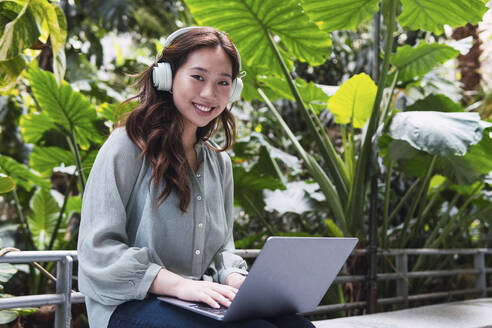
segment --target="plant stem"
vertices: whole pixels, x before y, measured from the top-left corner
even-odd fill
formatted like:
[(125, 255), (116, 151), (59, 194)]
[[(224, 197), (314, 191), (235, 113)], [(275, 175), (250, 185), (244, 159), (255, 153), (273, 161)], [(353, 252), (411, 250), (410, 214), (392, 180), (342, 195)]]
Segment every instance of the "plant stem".
[(431, 162), (426, 171), (424, 178), (421, 183), (418, 191), (416, 196), (413, 200), (404, 222), (404, 226), (401, 232), (401, 241), (400, 248), (404, 248), (406, 244), (409, 239), (409, 234), (406, 233), (410, 224), (410, 221), (414, 215), (415, 211), (420, 200), (423, 197), (427, 187), (437, 160), (437, 156), (436, 155), (432, 157)]
[(51, 237), (47, 250), (52, 250), (61, 223), (69, 197), (69, 194), (75, 180), (75, 174), (71, 176), (71, 177), (64, 196), (64, 201), (60, 210), (55, 227), (52, 233)]
[(393, 45), (393, 32), (395, 28), (396, 18), (396, 9), (398, 0), (388, 0), (388, 10), (389, 16), (383, 18), (387, 25), (387, 31), (383, 62), (380, 77), (378, 81), (378, 87), (375, 100), (360, 154), (356, 167), (355, 182), (353, 189), (354, 189), (349, 198), (348, 216), (350, 219), (359, 230), (363, 229), (363, 206), (365, 195), (365, 189), (367, 181), (367, 176), (370, 171), (370, 161), (372, 149), (372, 140), (376, 130), (379, 119), (379, 115), (381, 102), (386, 83), (390, 63), (390, 59)]
[(389, 165), (388, 163), (386, 182), (385, 187), (385, 191), (383, 209), (383, 216), (382, 243), (381, 247), (384, 248), (388, 245), (386, 245), (387, 239), (387, 232), (389, 216), (389, 204), (390, 200), (391, 182), (392, 168), (393, 170), (394, 161), (390, 159)]
[(413, 191), (420, 182), (420, 178), (419, 178), (414, 181), (414, 182), (409, 188), (402, 198), (400, 200), (396, 207), (393, 210), (390, 215), (388, 222), (389, 225), (398, 213), (409, 197), (412, 195)]
[(276, 230), (274, 230), (266, 220), (262, 214), (256, 207), (251, 199), (245, 195), (244, 197), (247, 202), (253, 210), (254, 211), (256, 215), (265, 226), (268, 231), (272, 236), (276, 235)]
[(336, 221), (340, 226), (345, 236), (349, 235), (346, 224), (346, 222), (338, 192), (326, 174), (315, 160), (304, 149), (276, 109), (260, 88), (258, 91), (284, 131), (290, 139), (299, 155), (305, 163), (310, 173), (319, 185), (334, 216)]
[(78, 147), (78, 145), (76, 141), (75, 135), (72, 131), (71, 135), (67, 136), (67, 140), (70, 148), (74, 157), (77, 168), (78, 173), (81, 185), (81, 195), (83, 195), (85, 188), (85, 176), (83, 172), (82, 162), (80, 157), (80, 153)]
[(37, 250), (37, 249), (33, 241), (30, 231), (28, 222), (22, 212), (22, 208), (21, 208), (19, 199), (15, 188), (11, 192), (13, 195), (17, 213), (20, 221), (21, 223), (24, 240), (26, 247), (30, 246), (32, 251), (33, 250)]
[(287, 82), (295, 99), (297, 104), (301, 110), (301, 112), (310, 132), (314, 137), (321, 152), (329, 168), (330, 168), (327, 173), (337, 188), (338, 194), (343, 203), (346, 203), (348, 198), (348, 186), (343, 176), (343, 166), (341, 167), (337, 159), (338, 155), (329, 138), (324, 138), (320, 135), (320, 131), (325, 128), (316, 125), (311, 116), (309, 111), (306, 107), (298, 90), (278, 49), (269, 31), (265, 31), (269, 41), (270, 46), (278, 61), (281, 67)]
[(392, 82), (390, 91), (387, 103), (384, 110), (380, 124), (386, 124), (387, 119), (391, 111), (390, 111), (392, 100), (398, 78), (399, 72), (399, 70), (396, 70), (393, 81)]

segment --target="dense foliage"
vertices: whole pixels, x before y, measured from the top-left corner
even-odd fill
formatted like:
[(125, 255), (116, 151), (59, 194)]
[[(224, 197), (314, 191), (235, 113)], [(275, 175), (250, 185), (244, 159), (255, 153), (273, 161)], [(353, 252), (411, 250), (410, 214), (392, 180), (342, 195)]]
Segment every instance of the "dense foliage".
[[(228, 33), (238, 46), (246, 73), (243, 100), (233, 108), (239, 122), (239, 139), (233, 150), (235, 197), (237, 208), (236, 247), (260, 247), (266, 235), (358, 236), (364, 248), (368, 234), (368, 219), (371, 206), (378, 215), (378, 247), (385, 248), (425, 247), (483, 247), (490, 234), (492, 206), (490, 191), (492, 160), (491, 126), (487, 112), (469, 112), (455, 80), (445, 78), (440, 72), (442, 65), (470, 49), (469, 39), (451, 43), (444, 35), (444, 24), (452, 28), (479, 22), (486, 11), (485, 0), (330, 0), (276, 0), (155, 1), (135, 0), (85, 1), (10, 0), (0, 2), (0, 122), (2, 137), (0, 148), (0, 192), (5, 193), (4, 200), (16, 210), (0, 226), (1, 247), (13, 246), (28, 250), (75, 249), (84, 185), (95, 156), (120, 114), (132, 108), (117, 105), (133, 92), (131, 74), (141, 71), (161, 48), (162, 38), (178, 26), (195, 24), (213, 26)], [(29, 292), (34, 293), (49, 288), (38, 272), (21, 267), (29, 276)], [(0, 267), (2, 282), (8, 281), (18, 270), (13, 266)], [(438, 267), (440, 263), (426, 263), (419, 257), (412, 269)], [(0, 321), (7, 322), (16, 319), (17, 312), (9, 311)], [(377, 27), (371, 18), (380, 13), (384, 25)], [(106, 51), (112, 47), (117, 54), (111, 59)], [(376, 188), (369, 189), (372, 180)]]

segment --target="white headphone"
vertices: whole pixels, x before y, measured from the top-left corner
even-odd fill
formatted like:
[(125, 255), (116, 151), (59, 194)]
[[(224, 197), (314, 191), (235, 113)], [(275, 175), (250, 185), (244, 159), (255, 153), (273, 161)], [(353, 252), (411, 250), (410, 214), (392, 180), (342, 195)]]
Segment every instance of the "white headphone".
[[(172, 82), (173, 78), (172, 74), (171, 65), (167, 62), (159, 62), (154, 66), (152, 76), (153, 80), (153, 84), (158, 90), (165, 91), (170, 91), (172, 87)], [(231, 94), (229, 100), (230, 102), (239, 101), (243, 87), (243, 82), (239, 76), (232, 81)], [(163, 51), (179, 36), (193, 29), (200, 28), (199, 26), (192, 26), (179, 29), (169, 35), (165, 42), (163, 46)], [(241, 71), (241, 61), (239, 53), (234, 45), (238, 59), (239, 63), (239, 71)]]

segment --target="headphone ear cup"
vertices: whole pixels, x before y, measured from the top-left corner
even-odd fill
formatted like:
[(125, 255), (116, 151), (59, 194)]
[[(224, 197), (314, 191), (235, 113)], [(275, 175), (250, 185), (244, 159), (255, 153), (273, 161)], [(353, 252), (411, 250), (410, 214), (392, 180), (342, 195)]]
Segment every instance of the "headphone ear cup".
[(154, 87), (161, 91), (170, 91), (172, 87), (172, 74), (171, 65), (166, 62), (161, 62), (154, 66), (152, 74), (153, 82)]
[(243, 83), (242, 79), (238, 77), (232, 82), (232, 88), (230, 97), (229, 102), (234, 102), (240, 99), (243, 88)]

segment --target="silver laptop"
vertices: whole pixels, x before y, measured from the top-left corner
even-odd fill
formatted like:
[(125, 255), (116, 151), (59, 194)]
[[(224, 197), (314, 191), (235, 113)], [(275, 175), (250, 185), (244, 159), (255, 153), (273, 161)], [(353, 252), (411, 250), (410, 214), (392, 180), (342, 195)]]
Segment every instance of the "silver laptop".
[(215, 309), (203, 303), (189, 302), (170, 297), (157, 297), (161, 300), (221, 321), (232, 321), (250, 318), (270, 317), (284, 314), (306, 312), (313, 311), (321, 300), (358, 241), (357, 238), (289, 237), (269, 237), (250, 270), (248, 275), (229, 307), (223, 307)]

